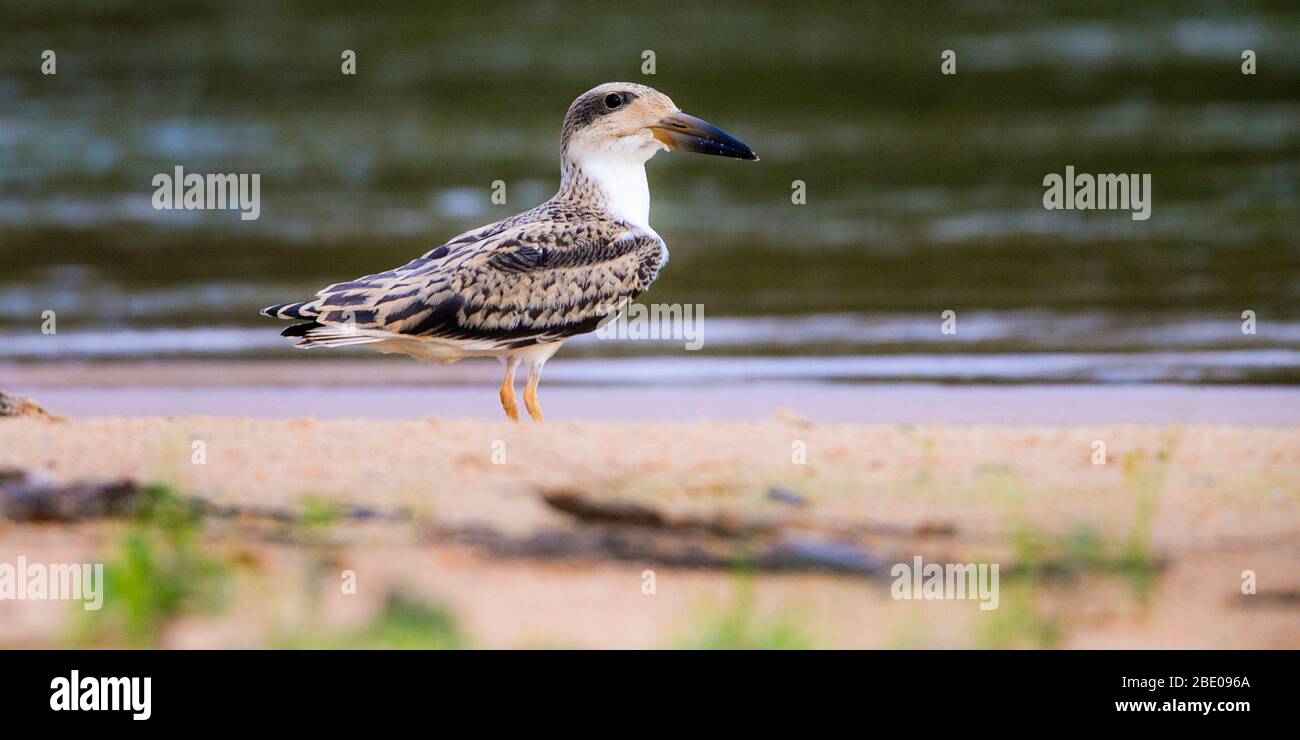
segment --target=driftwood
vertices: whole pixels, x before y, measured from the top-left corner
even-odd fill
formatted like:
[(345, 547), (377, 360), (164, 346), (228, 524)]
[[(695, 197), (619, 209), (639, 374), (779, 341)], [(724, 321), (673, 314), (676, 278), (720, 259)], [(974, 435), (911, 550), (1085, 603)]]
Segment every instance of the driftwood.
[[(473, 548), (493, 557), (508, 559), (612, 560), (642, 564), (719, 570), (818, 571), (858, 576), (882, 575), (888, 561), (874, 550), (900, 531), (909, 537), (934, 533), (924, 528), (899, 529), (857, 524), (828, 523), (805, 515), (800, 506), (793, 515), (762, 519), (724, 513), (707, 516), (675, 516), (644, 504), (595, 498), (574, 490), (542, 492), (542, 501), (570, 519), (570, 526), (544, 528), (523, 536), (508, 534), (487, 525), (449, 526), (404, 510), (386, 511), (343, 504), (329, 507), (325, 521), (406, 523), (418, 527), (426, 542)], [(23, 522), (73, 522), (148, 514), (164, 501), (190, 517), (242, 520), (255, 528), (265, 523), (278, 526), (264, 535), (276, 541), (296, 542), (293, 531), (280, 527), (323, 520), (300, 508), (217, 504), (201, 498), (172, 498), (161, 489), (141, 486), (130, 480), (86, 481), (64, 484), (42, 475), (18, 470), (0, 470), (0, 518)]]
[(696, 532), (710, 534), (721, 537), (744, 537), (762, 534), (772, 531), (772, 525), (763, 522), (742, 520), (723, 514), (710, 517), (671, 517), (647, 506), (633, 502), (613, 501), (600, 501), (569, 490), (543, 492), (543, 501), (552, 508), (568, 515), (583, 524), (614, 525), (683, 532)]
[(507, 535), (491, 527), (431, 528), (427, 534), (428, 541), (466, 546), (480, 550), (493, 557), (505, 559), (614, 560), (649, 565), (720, 570), (802, 571), (823, 571), (854, 575), (876, 575), (883, 572), (886, 563), (858, 544), (785, 535), (749, 540), (712, 536), (695, 531), (651, 530), (615, 525), (570, 529), (546, 529), (523, 536)]
[(782, 516), (764, 517), (724, 513), (704, 515), (674, 515), (642, 503), (592, 496), (572, 488), (541, 491), (541, 498), (548, 506), (572, 519), (578, 529), (546, 530), (523, 537), (510, 537), (488, 528), (454, 531), (434, 529), (434, 536), (478, 547), (497, 557), (605, 559), (672, 566), (717, 569), (749, 568), (766, 571), (819, 571), (862, 576), (883, 575), (889, 561), (876, 551), (885, 541), (914, 540), (919, 537), (945, 537), (956, 533), (951, 523), (926, 523), (910, 527), (879, 523), (828, 521), (805, 513), (808, 501), (791, 490), (773, 489), (766, 498), (790, 506)]
[[(672, 516), (640, 503), (595, 498), (571, 489), (543, 491), (541, 499), (552, 508), (568, 515), (585, 524), (614, 524), (682, 532), (697, 531), (724, 537), (744, 537), (792, 531), (803, 531), (820, 536), (855, 538), (875, 535), (900, 537), (951, 536), (957, 531), (950, 522), (924, 522), (915, 526), (907, 526), (865, 521), (847, 522), (829, 521), (800, 513), (771, 518), (749, 518), (728, 514), (718, 514), (707, 516)], [(797, 507), (802, 508), (806, 505), (800, 502)], [(776, 499), (769, 492), (769, 499)]]
[(52, 414), (30, 399), (0, 391), (0, 418), (7, 417), (21, 417), (40, 418), (50, 420), (59, 420), (63, 417)]
[(14, 469), (0, 469), (0, 518), (25, 522), (70, 522), (109, 517), (131, 515), (139, 503), (141, 489), (129, 480), (81, 482), (63, 485), (43, 475)]
[[(0, 469), (0, 518), (23, 522), (71, 522), (132, 516), (156, 510), (162, 499), (159, 489), (142, 486), (128, 479), (80, 481), (64, 484), (42, 474), (16, 469)], [(178, 513), (196, 518), (243, 519), (295, 524), (318, 518), (297, 508), (258, 505), (216, 504), (197, 496), (173, 499)], [(366, 520), (405, 521), (413, 518), (409, 511), (382, 512), (369, 507), (340, 505), (328, 510), (328, 519), (360, 521)]]
[[(579, 528), (546, 530), (522, 537), (511, 537), (487, 528), (461, 530), (433, 529), (431, 535), (480, 548), (497, 557), (606, 559), (671, 566), (716, 569), (749, 568), (768, 571), (822, 571), (856, 575), (878, 575), (885, 569), (885, 561), (867, 548), (862, 527), (831, 527), (805, 516), (789, 516), (771, 519), (753, 518), (726, 513), (705, 516), (671, 515), (642, 503), (598, 499), (571, 489), (543, 491), (540, 497), (549, 507), (570, 517)], [(796, 494), (779, 497), (801, 508), (804, 502), (791, 500)]]

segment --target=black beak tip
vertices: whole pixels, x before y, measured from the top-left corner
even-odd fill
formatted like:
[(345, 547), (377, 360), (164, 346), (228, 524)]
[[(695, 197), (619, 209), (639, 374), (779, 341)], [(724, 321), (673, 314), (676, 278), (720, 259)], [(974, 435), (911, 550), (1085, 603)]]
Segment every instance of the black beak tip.
[(736, 159), (751, 161), (758, 161), (759, 157), (748, 145), (736, 138), (724, 132), (719, 131), (723, 138), (723, 145), (718, 153)]
[(719, 128), (701, 119), (679, 112), (663, 120), (654, 135), (670, 148), (684, 151), (744, 160), (756, 161), (760, 158), (743, 142)]
[(743, 142), (729, 136), (724, 145), (720, 147), (716, 150), (708, 153), (714, 153), (726, 157), (748, 161), (759, 161), (759, 156)]

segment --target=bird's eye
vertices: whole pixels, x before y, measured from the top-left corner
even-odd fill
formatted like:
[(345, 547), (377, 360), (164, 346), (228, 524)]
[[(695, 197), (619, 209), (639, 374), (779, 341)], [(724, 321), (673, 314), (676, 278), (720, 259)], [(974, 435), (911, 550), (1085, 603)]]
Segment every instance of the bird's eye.
[(605, 97), (604, 101), (605, 105), (608, 109), (615, 109), (621, 106), (623, 102), (622, 97), (618, 94), (611, 93)]

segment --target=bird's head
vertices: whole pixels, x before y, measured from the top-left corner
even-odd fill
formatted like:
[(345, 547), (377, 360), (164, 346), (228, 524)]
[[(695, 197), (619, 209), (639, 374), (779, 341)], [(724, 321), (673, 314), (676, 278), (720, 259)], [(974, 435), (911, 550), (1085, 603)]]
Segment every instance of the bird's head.
[(596, 159), (629, 159), (643, 163), (661, 149), (685, 151), (749, 160), (759, 159), (749, 147), (731, 135), (707, 122), (684, 113), (664, 94), (641, 84), (614, 82), (600, 85), (582, 94), (572, 103), (565, 117), (562, 140), (565, 155), (577, 161)]

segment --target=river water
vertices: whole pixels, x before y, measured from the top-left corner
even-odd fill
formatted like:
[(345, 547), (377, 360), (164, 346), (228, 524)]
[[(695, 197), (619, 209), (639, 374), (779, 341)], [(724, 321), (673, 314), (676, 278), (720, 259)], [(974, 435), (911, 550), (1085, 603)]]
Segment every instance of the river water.
[[(1214, 10), (1176, 3), (1064, 4), (1051, 14), (994, 2), (905, 4), (743, 2), (715, 4), (496, 3), (286, 4), (198, 1), (183, 14), (165, 2), (16, 3), (0, 13), (0, 360), (22, 362), (133, 357), (298, 358), (258, 307), (309, 296), (322, 285), (395, 266), (466, 229), (532, 206), (549, 196), (558, 180), (558, 129), (567, 103), (595, 83), (624, 78), (658, 87), (685, 109), (736, 134), (762, 155), (759, 163), (662, 153), (649, 164), (653, 224), (672, 249), (672, 260), (644, 301), (704, 306), (702, 348), (688, 351), (682, 341), (581, 340), (561, 355), (638, 358), (645, 372), (720, 372), (847, 381), (1290, 383), (1300, 382), (1300, 5), (1240, 2)], [(151, 207), (152, 177), (180, 165), (190, 172), (260, 173), (260, 217), (246, 222), (235, 211), (160, 211)], [(1151, 218), (1135, 222), (1126, 211), (1047, 211), (1042, 178), (1072, 165), (1078, 172), (1151, 174)], [(357, 51), (358, 75), (340, 74), (343, 49)], [(943, 50), (956, 51), (957, 75), (939, 73)], [(39, 74), (45, 49), (57, 53), (57, 75)], [(1241, 74), (1243, 49), (1255, 51), (1258, 74)], [(58, 333), (41, 334), (43, 312), (55, 311)], [(796, 179), (806, 185), (806, 204), (790, 202)], [(498, 179), (506, 184), (506, 204), (489, 199)], [(942, 331), (943, 312), (954, 311), (956, 333)], [(654, 52), (655, 75), (641, 74), (646, 51)], [(1241, 332), (1246, 311), (1255, 316), (1255, 333)]]

